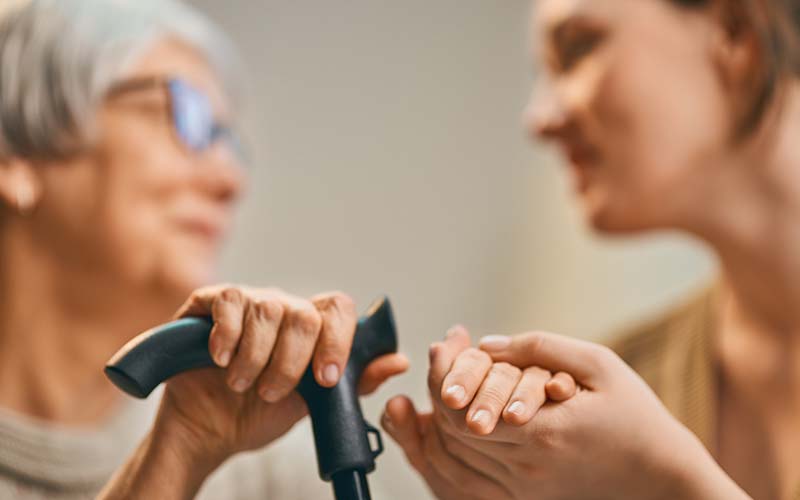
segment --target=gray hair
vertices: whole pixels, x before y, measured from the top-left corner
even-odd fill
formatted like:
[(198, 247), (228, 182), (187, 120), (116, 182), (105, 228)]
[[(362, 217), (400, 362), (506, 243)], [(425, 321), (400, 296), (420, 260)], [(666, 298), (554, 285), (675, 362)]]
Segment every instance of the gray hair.
[(220, 79), (229, 99), (238, 98), (241, 64), (229, 40), (204, 16), (179, 0), (0, 0), (0, 158), (49, 158), (66, 156), (82, 146), (89, 137), (92, 116), (111, 86), (147, 49), (160, 40), (173, 37), (191, 46), (203, 54)]

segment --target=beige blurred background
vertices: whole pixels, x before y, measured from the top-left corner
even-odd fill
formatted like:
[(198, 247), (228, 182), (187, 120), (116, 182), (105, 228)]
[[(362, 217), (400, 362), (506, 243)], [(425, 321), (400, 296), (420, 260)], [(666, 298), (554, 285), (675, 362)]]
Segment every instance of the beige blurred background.
[[(659, 310), (712, 277), (715, 264), (703, 249), (675, 235), (608, 241), (587, 234), (554, 154), (527, 140), (519, 124), (534, 72), (527, 48), (528, 0), (405, 0), (401, 2), (293, 0), (193, 0), (231, 33), (251, 71), (246, 131), (253, 160), (251, 188), (224, 263), (223, 279), (258, 284), (273, 284), (304, 294), (339, 288), (352, 294), (363, 308), (376, 296), (387, 293), (395, 304), (402, 349), (412, 358), (412, 371), (365, 403), (366, 416), (375, 423), (387, 397), (404, 391), (425, 405), (426, 348), (456, 322), (463, 322), (477, 335), (541, 328), (599, 340), (620, 327)], [(391, 498), (427, 498), (424, 487), (412, 474), (392, 444), (371, 481)], [(311, 442), (303, 428), (281, 445), (287, 451)]]

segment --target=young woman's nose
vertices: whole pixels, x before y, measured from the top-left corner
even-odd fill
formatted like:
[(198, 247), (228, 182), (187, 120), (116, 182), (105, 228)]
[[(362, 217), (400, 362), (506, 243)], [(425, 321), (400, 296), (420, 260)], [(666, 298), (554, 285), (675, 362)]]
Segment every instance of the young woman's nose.
[(541, 78), (535, 85), (524, 113), (524, 120), (529, 136), (534, 139), (555, 139), (561, 136), (567, 125), (567, 114), (563, 99), (550, 83)]

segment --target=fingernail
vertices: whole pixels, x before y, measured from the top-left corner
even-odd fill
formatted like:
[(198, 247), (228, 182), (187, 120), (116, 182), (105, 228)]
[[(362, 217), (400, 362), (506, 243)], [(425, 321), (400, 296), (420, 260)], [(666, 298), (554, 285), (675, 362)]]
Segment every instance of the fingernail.
[(460, 325), (455, 325), (448, 329), (444, 338), (449, 339), (454, 336), (458, 334), (462, 331), (463, 327)]
[(474, 413), (471, 419), (472, 422), (477, 424), (481, 427), (487, 427), (489, 424), (491, 418), (491, 414), (486, 409), (480, 409)]
[(233, 384), (232, 383), (232, 388), (235, 392), (239, 392), (239, 393), (243, 392), (247, 389), (248, 385), (248, 381), (244, 379), (240, 378), (236, 380), (235, 380)]
[(524, 415), (526, 409), (525, 404), (519, 401), (514, 401), (508, 408), (508, 412), (516, 415), (520, 416)]
[(325, 383), (329, 385), (334, 385), (338, 382), (339, 378), (339, 367), (335, 364), (329, 364), (324, 367), (322, 374), (322, 378)]
[(466, 396), (465, 388), (460, 385), (454, 385), (447, 388), (445, 392), (448, 396), (450, 396), (458, 402), (461, 403)]
[(391, 419), (387, 413), (383, 413), (382, 419), (383, 425), (386, 430), (390, 432), (394, 432), (395, 428), (393, 423)]
[(229, 351), (223, 351), (218, 354), (218, 362), (219, 366), (223, 367), (227, 367), (230, 361), (230, 359), (231, 355)]
[(265, 389), (260, 393), (262, 398), (267, 402), (271, 403), (275, 403), (279, 400), (280, 394), (277, 390), (273, 389)]
[(429, 351), (429, 359), (432, 361), (437, 356), (440, 344), (436, 343), (435, 343), (430, 346)]
[(502, 350), (508, 348), (512, 341), (511, 337), (498, 335), (490, 335), (484, 337), (480, 339), (479, 346), (484, 349), (489, 350), (496, 350), (494, 351)]

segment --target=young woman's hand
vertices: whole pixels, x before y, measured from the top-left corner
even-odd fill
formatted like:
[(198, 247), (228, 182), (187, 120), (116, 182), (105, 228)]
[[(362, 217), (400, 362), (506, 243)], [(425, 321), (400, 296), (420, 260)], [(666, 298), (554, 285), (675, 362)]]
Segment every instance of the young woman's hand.
[[(521, 427), (531, 421), (539, 410), (549, 402), (563, 402), (573, 397), (578, 389), (573, 378), (563, 371), (552, 375), (550, 371), (533, 366), (522, 369), (505, 362), (493, 362), (488, 354), (470, 346), (469, 336), (465, 329), (459, 326), (449, 331), (447, 341), (430, 346), (431, 363), (437, 361), (443, 348), (454, 355), (444, 380), (436, 379), (432, 370), (428, 386), (435, 402), (433, 413), (417, 414), (411, 401), (405, 397), (394, 398), (387, 405), (382, 424), (387, 431), (403, 448), (411, 464), (426, 480), (438, 498), (445, 499), (511, 498), (500, 476), (485, 473), (504, 467), (500, 462), (474, 451), (457, 440), (452, 440), (442, 424), (456, 428), (465, 436), (490, 436), (498, 425)], [(453, 420), (442, 422), (445, 413)]]
[[(740, 499), (749, 498), (720, 469), (696, 437), (672, 417), (645, 383), (611, 351), (599, 345), (546, 333), (531, 333), (513, 337), (488, 337), (479, 346), (489, 361), (470, 347), (467, 335), (458, 332), (432, 347), (429, 380), (434, 409), (432, 414), (419, 415), (407, 398), (396, 398), (388, 403), (384, 425), (403, 448), (409, 460), (440, 498), (505, 499), (602, 499), (623, 498), (652, 499)], [(542, 374), (522, 377), (532, 366), (571, 374), (581, 389), (562, 402), (542, 402)], [(462, 395), (460, 387), (474, 387), (473, 377), (487, 371), (495, 376), (486, 378), (469, 405), (453, 405), (452, 394)], [(522, 426), (507, 417), (511, 405), (502, 406), (498, 401), (523, 401), (526, 408)], [(485, 384), (489, 378), (518, 380), (516, 387), (512, 382)], [(519, 384), (529, 384), (533, 389), (519, 388)], [(494, 401), (488, 405), (476, 401)]]

